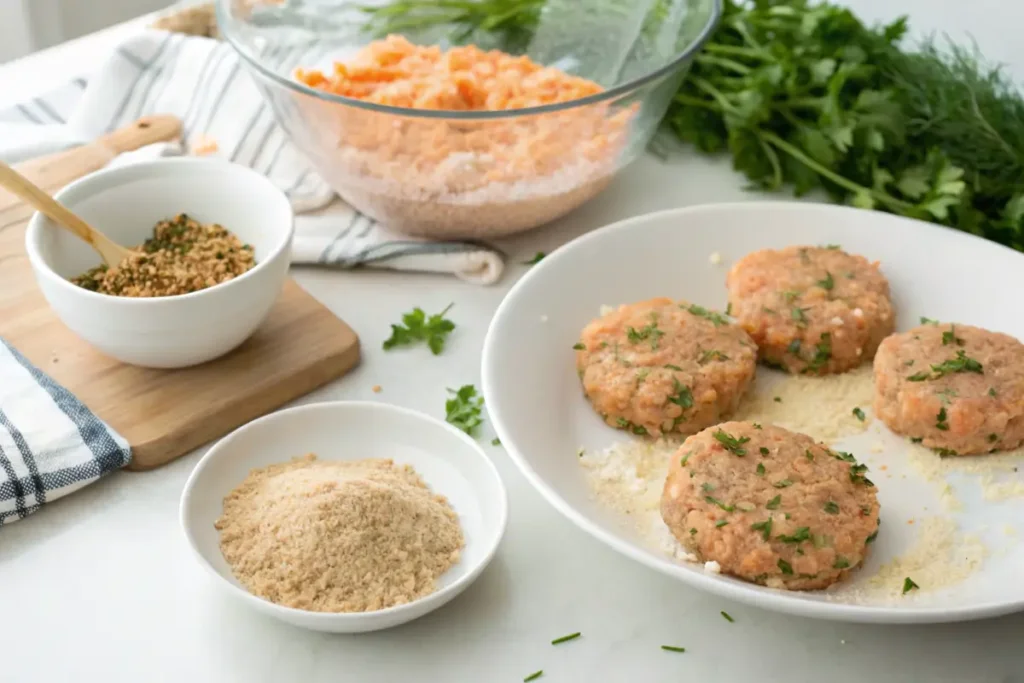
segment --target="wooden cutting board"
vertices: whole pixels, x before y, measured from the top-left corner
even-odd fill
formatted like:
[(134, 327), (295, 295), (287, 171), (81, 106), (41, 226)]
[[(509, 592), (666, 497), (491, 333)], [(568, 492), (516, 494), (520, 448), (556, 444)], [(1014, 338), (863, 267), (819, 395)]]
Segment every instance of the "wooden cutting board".
[[(72, 392), (132, 445), (134, 453), (130, 470), (145, 470), (162, 465), (344, 374), (359, 361), (359, 341), (353, 330), (290, 280), (262, 327), (241, 347), (225, 357), (197, 367), (180, 370), (151, 370), (124, 365), (99, 353), (77, 337), (54, 316), (38, 288), (24, 251), (24, 229), (33, 211), (0, 188), (0, 334), (36, 365)], [(84, 146), (17, 165), (18, 170), (51, 193), (74, 180), (106, 165), (116, 154), (180, 136), (180, 123), (172, 117), (149, 117)]]

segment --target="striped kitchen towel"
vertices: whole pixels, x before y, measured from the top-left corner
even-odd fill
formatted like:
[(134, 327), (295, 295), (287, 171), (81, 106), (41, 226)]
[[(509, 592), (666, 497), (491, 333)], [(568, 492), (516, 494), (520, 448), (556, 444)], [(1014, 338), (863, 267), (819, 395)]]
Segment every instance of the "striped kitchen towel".
[[(148, 29), (124, 42), (94, 75), (73, 80), (52, 92), (0, 111), (0, 158), (10, 163), (89, 141), (148, 114), (169, 113), (182, 118), (186, 143), (194, 148), (205, 140), (216, 142), (215, 155), (257, 169), (286, 191), (297, 213), (318, 212), (317, 220), (297, 220), (293, 251), (293, 262), (341, 267), (374, 266), (394, 269), (447, 273), (475, 283), (490, 284), (498, 280), (504, 268), (504, 256), (497, 248), (478, 242), (436, 242), (399, 235), (336, 200), (335, 193), (289, 141), (231, 46), (211, 39)], [(124, 155), (117, 163), (184, 152), (178, 144), (162, 144)]]
[(42, 505), (69, 494), (130, 462), (131, 450), (127, 442), (94, 415), (74, 396), (33, 365), (0, 337), (0, 526), (19, 520), (38, 510)]

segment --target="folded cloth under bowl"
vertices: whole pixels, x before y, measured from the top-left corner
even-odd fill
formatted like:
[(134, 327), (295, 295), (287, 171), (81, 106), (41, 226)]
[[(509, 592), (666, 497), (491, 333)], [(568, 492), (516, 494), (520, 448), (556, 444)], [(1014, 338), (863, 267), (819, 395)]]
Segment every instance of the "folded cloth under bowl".
[(317, 212), (316, 219), (297, 221), (292, 262), (347, 268), (369, 266), (412, 271), (447, 273), (478, 284), (496, 283), (504, 268), (504, 254), (490, 245), (473, 241), (439, 242), (405, 236), (391, 231), (342, 203), (324, 180), (311, 167), (274, 120), (273, 114), (228, 44), (208, 38), (148, 29), (122, 43), (95, 74), (70, 81), (62, 88), (0, 111), (0, 158), (11, 163), (86, 142), (150, 114), (173, 114), (182, 119), (185, 145), (159, 144), (125, 155), (114, 163), (127, 163), (135, 159), (186, 153), (210, 154), (255, 168), (287, 192), (297, 213)]
[(22, 519), (49, 502), (67, 495), (95, 481), (105, 474), (127, 465), (131, 459), (131, 449), (126, 441), (92, 413), (69, 392), (33, 365), (4, 340), (0, 338), (0, 526)]

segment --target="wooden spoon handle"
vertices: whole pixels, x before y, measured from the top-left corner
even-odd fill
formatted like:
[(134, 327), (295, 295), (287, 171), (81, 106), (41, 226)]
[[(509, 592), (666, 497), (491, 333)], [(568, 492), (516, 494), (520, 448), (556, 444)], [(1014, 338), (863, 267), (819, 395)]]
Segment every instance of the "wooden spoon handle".
[(59, 224), (69, 229), (86, 242), (98, 249), (101, 244), (105, 247), (108, 240), (77, 216), (38, 187), (5, 163), (0, 162), (0, 186), (17, 196), (40, 212)]
[(95, 142), (106, 147), (116, 154), (132, 151), (153, 143), (171, 140), (180, 137), (182, 130), (182, 123), (177, 117), (170, 115), (154, 115), (141, 118), (133, 123), (98, 138)]

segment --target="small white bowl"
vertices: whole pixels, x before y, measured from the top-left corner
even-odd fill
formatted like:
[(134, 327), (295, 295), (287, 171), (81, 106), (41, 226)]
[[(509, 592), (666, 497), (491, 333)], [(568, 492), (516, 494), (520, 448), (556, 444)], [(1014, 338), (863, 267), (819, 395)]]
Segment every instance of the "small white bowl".
[[(181, 523), (188, 542), (202, 566), (209, 570), (218, 586), (262, 612), (297, 626), (324, 632), (351, 633), (381, 630), (411, 621), (446, 604), (471, 584), (492, 559), (504, 532), (508, 514), (506, 490), (495, 467), (474, 440), (452, 426), (412, 410), (375, 402), (331, 402), (302, 406), (270, 414), (246, 425), (221, 440), (200, 460), (185, 485), (180, 508)], [(322, 613), (281, 606), (249, 593), (234, 577), (219, 548), (219, 533), (213, 526), (222, 513), (222, 499), (242, 481), (252, 469), (286, 461), (313, 452), (321, 460), (356, 460), (370, 458), (389, 458), (400, 464), (412, 465), (434, 493), (446, 496), (459, 518), (466, 543), (459, 562), (442, 575), (436, 592), (407, 604), (366, 613)]]
[(157, 298), (130, 298), (100, 294), (75, 286), (67, 280), (101, 263), (99, 256), (84, 242), (38, 213), (30, 221), (26, 235), (26, 250), (40, 288), (58, 317), (76, 334), (102, 352), (127, 364), (158, 368), (179, 368), (206, 362), (233, 350), (249, 337), (263, 321), (281, 291), (289, 269), (294, 217), (288, 198), (265, 177), (248, 168), (216, 159), (165, 159), (98, 171), (68, 185), (54, 196), (120, 245), (131, 246), (144, 242), (157, 222), (184, 212), (202, 223), (219, 223), (254, 248), (256, 265), (248, 272), (228, 282), (190, 294)]

